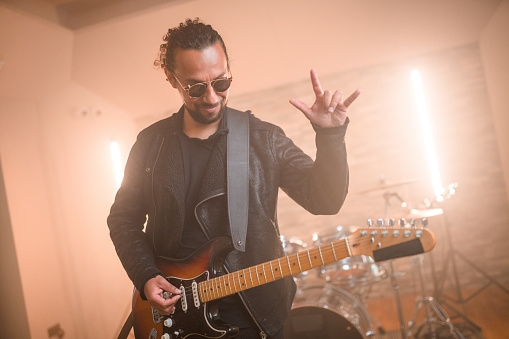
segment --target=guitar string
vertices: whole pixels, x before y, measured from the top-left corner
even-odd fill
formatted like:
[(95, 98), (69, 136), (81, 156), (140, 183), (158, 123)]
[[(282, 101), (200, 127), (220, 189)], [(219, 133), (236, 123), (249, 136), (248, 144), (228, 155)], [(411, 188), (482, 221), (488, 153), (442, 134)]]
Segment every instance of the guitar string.
[[(296, 253), (266, 262), (244, 269), (200, 282), (199, 284), (203, 283), (206, 288), (216, 285), (220, 285), (226, 282), (230, 283), (236, 279), (241, 279), (244, 275), (249, 274), (251, 277), (254, 269), (256, 273), (257, 266), (262, 268), (264, 276), (267, 283), (281, 279), (285, 277), (295, 275), (309, 270), (313, 268), (312, 263), (308, 258), (308, 263), (311, 267), (310, 269), (300, 270), (300, 272), (294, 273), (293, 272), (290, 265), (283, 265), (288, 268), (290, 275), (279, 273), (282, 277), (275, 278), (271, 281), (267, 281), (266, 276), (267, 278), (265, 265), (269, 265), (273, 262), (277, 262), (279, 266), (281, 264), (280, 260), (286, 258), (293, 261), (295, 260), (300, 261), (300, 255), (309, 256), (309, 251), (312, 251), (327, 255), (335, 252), (335, 250), (341, 251), (349, 247), (345, 239), (356, 242), (361, 244), (367, 242), (374, 244), (370, 236), (349, 236), (351, 237), (341, 239)], [(192, 285), (184, 288), (187, 297), (187, 292), (192, 292)], [(331, 261), (331, 263), (345, 259), (352, 255), (347, 255), (340, 259)], [(265, 283), (256, 285), (253, 282), (249, 288), (264, 285)], [(231, 295), (228, 291), (223, 292), (217, 292), (222, 294)], [(330, 263), (325, 264), (322, 257), (322, 263), (317, 267), (329, 264)], [(411, 240), (409, 236), (403, 240)], [(234, 287), (235, 293), (240, 292)], [(316, 260), (316, 253), (312, 253)], [(223, 278), (223, 283), (219, 279), (219, 277)], [(417, 230), (415, 229), (402, 229), (405, 230)], [(394, 238), (394, 240), (398, 240), (398, 238)], [(249, 271), (246, 274), (245, 270)], [(240, 291), (245, 290), (241, 288)], [(225, 277), (229, 277), (226, 280)]]
[[(347, 239), (351, 242), (359, 243), (359, 245), (366, 245), (362, 243), (369, 242), (376, 246), (376, 240), (374, 243), (371, 236), (352, 235), (348, 237), (340, 239), (306, 250), (301, 251), (287, 256), (271, 260), (248, 268), (199, 282), (198, 285), (203, 283), (209, 287), (224, 284), (224, 281), (230, 282), (241, 278), (241, 271), (243, 276), (246, 275), (245, 270), (248, 270), (248, 274), (252, 276), (254, 268), (256, 274), (256, 267), (261, 267), (264, 275), (264, 280), (268, 283), (290, 276), (296, 275), (315, 268), (348, 258), (353, 255), (346, 255), (337, 260), (334, 260), (327, 264), (323, 263), (323, 258), (322, 256), (320, 260), (322, 262), (319, 266), (313, 267), (312, 262), (308, 258), (308, 263), (311, 267), (310, 269), (300, 270), (300, 272), (294, 273), (293, 272), (290, 265), (283, 265), (283, 267), (288, 267), (290, 274), (285, 276), (281, 271), (278, 275), (284, 275), (269, 281), (265, 278), (267, 277), (265, 265), (269, 265), (273, 262), (277, 262), (279, 267), (281, 264), (280, 260), (286, 258), (292, 261), (300, 261), (300, 256), (304, 254), (304, 259), (309, 256), (309, 252), (311, 251), (327, 255), (334, 254), (336, 250), (341, 251), (349, 248), (346, 239)], [(192, 286), (184, 287), (187, 300), (188, 292), (192, 292)], [(402, 240), (410, 240), (415, 237), (415, 232), (408, 237), (406, 237)], [(407, 230), (414, 231), (419, 229), (402, 228), (401, 230)], [(226, 291), (221, 293), (227, 296), (233, 294)], [(254, 285), (253, 282), (249, 288), (266, 284)], [(219, 277), (222, 277), (223, 283), (219, 282)], [(396, 241), (401, 238), (389, 238)], [(378, 228), (376, 229), (367, 229), (370, 230), (379, 230)], [(234, 275), (237, 274), (237, 279)], [(315, 254), (312, 255), (316, 258)], [(233, 293), (239, 292), (238, 290)]]

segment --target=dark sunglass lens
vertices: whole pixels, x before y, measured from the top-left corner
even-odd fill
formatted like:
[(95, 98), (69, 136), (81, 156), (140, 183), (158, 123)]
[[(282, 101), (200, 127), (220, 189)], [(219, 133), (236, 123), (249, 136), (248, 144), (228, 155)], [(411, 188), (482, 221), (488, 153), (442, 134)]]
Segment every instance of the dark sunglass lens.
[(216, 80), (213, 84), (213, 87), (215, 91), (220, 93), (225, 91), (229, 88), (231, 83), (230, 79), (218, 79), (220, 80)]
[(205, 84), (196, 84), (189, 87), (189, 91), (188, 92), (190, 97), (197, 98), (201, 96), (205, 93), (207, 85)]

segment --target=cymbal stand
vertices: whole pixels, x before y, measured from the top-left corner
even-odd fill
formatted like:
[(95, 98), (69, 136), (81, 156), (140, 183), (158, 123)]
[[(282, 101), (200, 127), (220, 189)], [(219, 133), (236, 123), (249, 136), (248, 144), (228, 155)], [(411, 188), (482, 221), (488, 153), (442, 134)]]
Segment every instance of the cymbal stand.
[[(405, 322), (403, 314), (403, 310), (400, 297), (399, 292), (400, 287), (397, 280), (398, 278), (397, 274), (394, 260), (388, 260), (389, 266), (389, 274), (392, 288), (396, 303), (397, 310), (400, 327), (400, 331), (402, 335), (402, 338), (405, 338), (406, 334)], [(384, 219), (378, 219), (377, 222), (378, 226), (380, 227), (384, 226), (384, 220), (387, 218), (389, 205), (390, 205), (389, 201), (391, 197), (396, 196), (400, 201), (399, 195), (396, 193), (385, 192), (383, 196), (385, 201), (385, 206)], [(394, 225), (394, 219), (388, 219), (388, 226), (392, 228)], [(404, 219), (400, 219), (400, 227), (404, 227), (405, 223)], [(369, 220), (368, 222), (368, 226), (372, 226)], [(401, 225), (402, 220), (404, 225)]]
[[(448, 249), (447, 257), (444, 262), (440, 281), (435, 283), (435, 288), (434, 297), (455, 313), (456, 317), (462, 318), (472, 329), (478, 333), (481, 333), (481, 327), (470, 319), (465, 312), (462, 312), (452, 305), (449, 301), (450, 301), (456, 304), (464, 305), (479, 294), (490, 285), (494, 284), (500, 288), (506, 293), (509, 294), (509, 290), (507, 289), (490, 276), (483, 270), (468, 259), (454, 248), (450, 231), (450, 225), (445, 214), (441, 216), (444, 225)], [(489, 282), (471, 295), (465, 298), (459, 281), (458, 269), (456, 263), (456, 256), (457, 256), (472, 267), (478, 272), (482, 274)], [(457, 299), (446, 296), (443, 291), (449, 270), (449, 265), (452, 265), (452, 282)]]
[[(400, 326), (400, 331), (402, 335), (402, 338), (404, 338), (406, 334), (405, 323), (401, 301), (399, 294), (399, 289), (400, 287), (397, 281), (398, 276), (397, 275), (394, 260), (388, 260), (389, 264), (389, 271), (390, 269), (389, 275), (391, 280), (391, 284), (396, 303), (396, 304)], [(376, 224), (380, 227), (384, 227), (384, 219), (378, 219)], [(388, 226), (392, 228), (394, 225), (394, 220), (390, 219), (388, 222)], [(371, 218), (370, 220), (369, 218), (368, 223), (369, 227), (373, 226)]]
[[(417, 303), (412, 313), (408, 322), (408, 329), (407, 336), (417, 338), (421, 335), (421, 330), (425, 329), (427, 331), (427, 335), (423, 334), (425, 338), (438, 338), (438, 329), (446, 329), (448, 336), (460, 339), (465, 339), (462, 333), (452, 324), (449, 316), (439, 303), (432, 297), (426, 295), (426, 291), (423, 272), (423, 255), (419, 255), (412, 258), (412, 261), (416, 266), (421, 289), (422, 297), (417, 298)], [(422, 325), (413, 333), (414, 327), (421, 312), (422, 308), (424, 308), (425, 314)], [(426, 218), (422, 218), (422, 227), (427, 228), (428, 222)], [(411, 227), (415, 227), (415, 220), (411, 219)]]

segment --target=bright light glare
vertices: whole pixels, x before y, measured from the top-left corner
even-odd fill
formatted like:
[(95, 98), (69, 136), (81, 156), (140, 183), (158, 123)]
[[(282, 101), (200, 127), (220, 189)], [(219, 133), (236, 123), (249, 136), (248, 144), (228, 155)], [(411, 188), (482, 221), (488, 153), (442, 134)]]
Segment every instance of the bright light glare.
[(430, 126), (429, 117), (424, 97), (421, 76), (419, 70), (413, 69), (411, 73), (418, 109), (427, 156), (432, 179), (433, 187), (435, 196), (438, 197), (442, 195), (444, 191), (442, 184), (437, 162), (433, 139)]
[(121, 184), (123, 177), (123, 171), (121, 163), (120, 156), (119, 146), (117, 142), (111, 142), (110, 145), (110, 149), (113, 162), (113, 164), (115, 175), (117, 187), (118, 189), (121, 185)]

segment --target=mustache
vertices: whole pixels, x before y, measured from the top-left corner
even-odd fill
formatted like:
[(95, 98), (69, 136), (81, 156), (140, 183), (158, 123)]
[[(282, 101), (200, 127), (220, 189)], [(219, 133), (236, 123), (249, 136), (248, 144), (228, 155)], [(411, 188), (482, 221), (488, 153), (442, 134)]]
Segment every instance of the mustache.
[(223, 102), (223, 100), (220, 100), (218, 101), (214, 104), (210, 104), (204, 103), (200, 104), (200, 107), (205, 108), (214, 108), (220, 106)]

